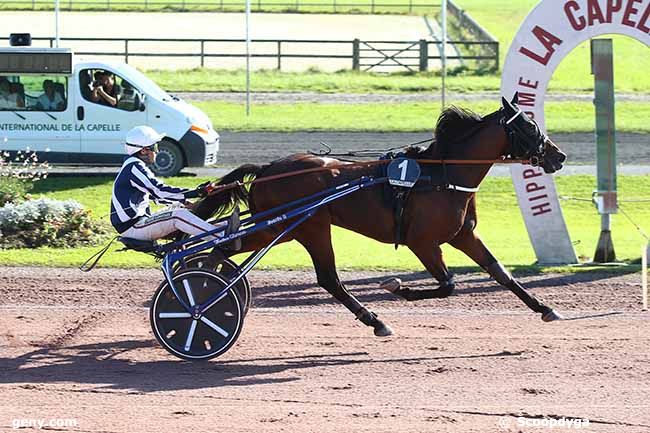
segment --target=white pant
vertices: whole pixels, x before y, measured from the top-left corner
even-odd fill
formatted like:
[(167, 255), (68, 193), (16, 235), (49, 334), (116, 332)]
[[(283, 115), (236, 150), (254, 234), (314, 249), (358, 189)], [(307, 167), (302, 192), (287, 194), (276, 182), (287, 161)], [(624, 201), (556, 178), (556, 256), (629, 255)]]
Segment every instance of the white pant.
[[(224, 230), (227, 226), (227, 222), (220, 223), (217, 227), (201, 219), (185, 208), (178, 208), (180, 209), (168, 210), (155, 213), (148, 217), (140, 220), (133, 226), (121, 234), (121, 236), (140, 240), (158, 240), (178, 230), (192, 236), (204, 233), (219, 228)], [(212, 240), (223, 236), (225, 232), (221, 231), (214, 236), (206, 236), (203, 240)]]

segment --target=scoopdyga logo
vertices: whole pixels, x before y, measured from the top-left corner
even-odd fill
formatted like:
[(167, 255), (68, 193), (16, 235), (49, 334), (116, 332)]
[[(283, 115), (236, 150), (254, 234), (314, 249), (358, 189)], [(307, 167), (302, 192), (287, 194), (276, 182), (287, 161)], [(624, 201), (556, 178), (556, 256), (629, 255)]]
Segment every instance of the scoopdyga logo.
[(562, 417), (558, 418), (548, 417), (500, 417), (497, 423), (500, 428), (505, 431), (511, 430), (519, 430), (524, 427), (529, 429), (533, 428), (546, 429), (556, 429), (563, 431), (575, 429), (578, 430), (589, 426), (589, 419), (581, 418), (572, 418)]

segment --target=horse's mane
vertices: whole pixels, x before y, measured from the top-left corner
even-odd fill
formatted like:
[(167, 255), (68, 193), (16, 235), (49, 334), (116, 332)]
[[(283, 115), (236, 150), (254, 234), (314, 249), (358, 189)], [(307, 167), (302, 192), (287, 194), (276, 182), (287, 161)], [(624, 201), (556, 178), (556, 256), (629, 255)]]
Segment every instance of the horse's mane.
[(471, 110), (465, 109), (453, 105), (444, 109), (438, 118), (435, 129), (434, 137), (430, 145), (426, 148), (415, 146), (409, 147), (405, 152), (405, 156), (409, 158), (422, 158), (443, 157), (447, 146), (459, 141), (478, 126), (484, 122), (485, 118)]
[(485, 118), (469, 110), (457, 107), (452, 105), (444, 109), (438, 119), (435, 130), (435, 134), (436, 140), (439, 144), (446, 145), (450, 144), (457, 140), (459, 135), (464, 133), (482, 123)]

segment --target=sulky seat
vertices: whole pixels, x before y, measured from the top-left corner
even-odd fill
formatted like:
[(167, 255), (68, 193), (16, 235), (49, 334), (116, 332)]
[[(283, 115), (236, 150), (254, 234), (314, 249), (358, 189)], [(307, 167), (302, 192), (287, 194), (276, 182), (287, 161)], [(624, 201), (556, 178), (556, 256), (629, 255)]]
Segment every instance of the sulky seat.
[(156, 241), (142, 240), (125, 237), (119, 237), (118, 240), (128, 249), (134, 250), (140, 252), (148, 253), (158, 251), (159, 245)]

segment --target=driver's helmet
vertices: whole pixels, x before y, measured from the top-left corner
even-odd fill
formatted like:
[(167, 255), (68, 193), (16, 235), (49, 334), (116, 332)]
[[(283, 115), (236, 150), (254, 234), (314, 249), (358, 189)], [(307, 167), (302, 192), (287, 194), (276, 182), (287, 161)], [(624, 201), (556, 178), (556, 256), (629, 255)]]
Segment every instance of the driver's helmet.
[(127, 134), (125, 141), (125, 150), (128, 155), (132, 155), (138, 152), (144, 148), (154, 147), (152, 150), (157, 151), (157, 144), (162, 140), (165, 135), (164, 133), (159, 133), (149, 126), (143, 125), (132, 128)]

